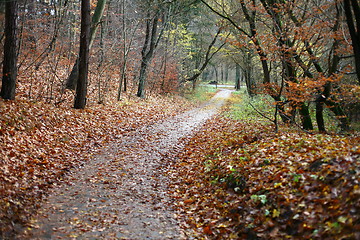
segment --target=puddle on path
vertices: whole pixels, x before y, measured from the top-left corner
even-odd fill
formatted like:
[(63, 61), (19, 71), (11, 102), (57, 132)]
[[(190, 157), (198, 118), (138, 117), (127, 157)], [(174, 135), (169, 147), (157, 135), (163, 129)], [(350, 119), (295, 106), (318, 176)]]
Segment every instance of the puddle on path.
[(167, 194), (168, 180), (164, 173), (171, 163), (171, 159), (162, 157), (171, 152), (180, 151), (179, 139), (190, 135), (208, 119), (213, 116), (231, 94), (231, 90), (221, 90), (209, 102), (202, 107), (187, 112), (152, 126), (145, 127), (124, 136), (116, 143), (111, 144), (101, 154), (94, 156), (92, 160), (83, 167), (70, 174), (64, 183), (54, 188), (43, 205), (35, 219), (31, 230), (22, 234), (18, 239), (184, 239), (175, 214), (171, 207), (171, 202)]

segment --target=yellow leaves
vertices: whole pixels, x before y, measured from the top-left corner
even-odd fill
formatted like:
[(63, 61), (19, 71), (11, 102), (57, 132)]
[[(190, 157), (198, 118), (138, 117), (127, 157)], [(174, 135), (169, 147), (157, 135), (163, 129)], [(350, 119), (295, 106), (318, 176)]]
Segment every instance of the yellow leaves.
[(337, 220), (338, 220), (339, 223), (345, 224), (347, 222), (348, 218), (344, 216), (339, 216)]
[(354, 185), (352, 192), (354, 195), (360, 195), (360, 189), (359, 185)]
[(279, 217), (281, 212), (279, 210), (275, 209), (274, 209), (272, 213), (272, 217), (275, 218)]

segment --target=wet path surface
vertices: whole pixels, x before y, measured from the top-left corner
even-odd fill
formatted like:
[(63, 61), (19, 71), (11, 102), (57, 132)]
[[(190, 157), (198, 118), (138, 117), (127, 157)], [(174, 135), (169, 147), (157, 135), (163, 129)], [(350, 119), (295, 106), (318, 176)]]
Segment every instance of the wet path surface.
[(179, 145), (179, 139), (190, 135), (208, 119), (212, 117), (224, 103), (231, 94), (231, 90), (220, 90), (211, 101), (202, 107), (187, 112), (152, 126), (148, 126), (123, 136), (118, 142), (112, 144), (83, 167), (70, 174), (64, 183), (59, 186), (54, 187), (39, 213), (34, 219), (33, 228), (17, 239), (167, 239), (184, 239), (178, 224), (176, 215), (171, 208), (171, 201), (167, 195), (168, 180), (164, 173), (171, 164), (173, 160), (164, 156), (181, 150), (182, 146)]

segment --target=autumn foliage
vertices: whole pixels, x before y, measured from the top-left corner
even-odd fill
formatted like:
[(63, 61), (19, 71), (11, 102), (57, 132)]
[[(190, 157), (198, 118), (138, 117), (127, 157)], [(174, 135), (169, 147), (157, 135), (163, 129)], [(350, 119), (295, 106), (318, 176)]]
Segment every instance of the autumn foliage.
[(359, 164), (360, 158), (359, 135), (309, 134), (285, 128), (279, 133), (274, 133), (271, 126), (258, 120), (238, 121), (226, 113), (209, 121), (186, 145), (185, 151), (178, 156), (177, 162), (170, 174), (174, 182), (171, 193), (178, 211), (185, 216), (182, 223), (183, 229), (191, 229), (188, 233), (188, 238), (207, 239), (358, 239), (360, 235), (360, 207)]
[(72, 109), (68, 106), (59, 107), (41, 102), (35, 102), (20, 98), (16, 101), (0, 101), (0, 140), (2, 144), (0, 151), (0, 236), (5, 238), (10, 237), (13, 232), (19, 230), (40, 205), (41, 201), (49, 191), (49, 187), (54, 187), (66, 178), (66, 174), (85, 164), (88, 160), (110, 141), (115, 141), (127, 132), (133, 131), (145, 125), (149, 125), (187, 109), (191, 105), (179, 97), (158, 97), (145, 100), (129, 100), (115, 103), (111, 105), (91, 105), (88, 109), (80, 111)]
[[(300, 125), (308, 132), (284, 124), (277, 133), (273, 131), (273, 126), (256, 119), (239, 121), (225, 112), (231, 112), (230, 104), (223, 114), (211, 120), (185, 144), (185, 150), (175, 157), (176, 163), (168, 174), (172, 180), (170, 193), (182, 219), (182, 225), (189, 238), (210, 239), (360, 239), (360, 160), (359, 133), (349, 131), (344, 135), (332, 133), (329, 124), (323, 124), (328, 111), (340, 122), (344, 131), (359, 120), (360, 89), (352, 74), (355, 70), (353, 51), (341, 0), (325, 1), (246, 0), (236, 1), (201, 0), (201, 8), (193, 1), (125, 1), (108, 3), (91, 51), (87, 100), (87, 110), (73, 110), (74, 90), (65, 90), (64, 86), (78, 55), (79, 21), (79, 7), (75, 2), (61, 1), (31, 1), (21, 4), (19, 19), (18, 74), (15, 101), (0, 101), (0, 238), (10, 238), (28, 221), (50, 189), (65, 179), (68, 173), (83, 165), (106, 144), (120, 138), (126, 133), (174, 115), (189, 108), (190, 104), (180, 97), (172, 96), (185, 89), (187, 76), (200, 72), (198, 68), (203, 59), (202, 52), (206, 48), (201, 35), (211, 35), (216, 23), (225, 31), (222, 40), (227, 44), (217, 62), (223, 63), (226, 56), (235, 64), (240, 67), (249, 95), (268, 93), (273, 104), (268, 108), (287, 124)], [(158, 32), (169, 36), (150, 41), (159, 45), (149, 61), (146, 71), (146, 99), (134, 99), (142, 63), (142, 46), (144, 42), (147, 16), (171, 4), (172, 16), (152, 18), (161, 28)], [(216, 14), (206, 16), (208, 22), (199, 14), (202, 7)], [(207, 33), (196, 34), (202, 24), (212, 26)], [(327, 134), (314, 133), (315, 120), (319, 131)], [(214, 50), (211, 45), (208, 54)], [(0, 35), (4, 30), (0, 25)]]

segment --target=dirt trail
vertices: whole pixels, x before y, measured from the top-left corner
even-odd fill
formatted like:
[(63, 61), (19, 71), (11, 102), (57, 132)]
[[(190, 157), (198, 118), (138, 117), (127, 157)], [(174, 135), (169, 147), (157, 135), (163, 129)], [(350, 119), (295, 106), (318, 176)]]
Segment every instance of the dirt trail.
[(167, 194), (168, 181), (163, 173), (171, 163), (171, 159), (163, 157), (170, 152), (180, 151), (179, 139), (190, 135), (205, 121), (213, 116), (231, 94), (231, 90), (222, 90), (216, 94), (212, 100), (202, 107), (185, 113), (152, 126), (148, 126), (126, 135), (104, 150), (102, 154), (96, 156), (82, 168), (75, 171), (60, 186), (54, 187), (39, 213), (34, 219), (34, 228), (18, 237), (18, 239), (157, 239), (180, 239), (184, 238), (178, 225), (175, 212), (171, 210), (171, 202)]

